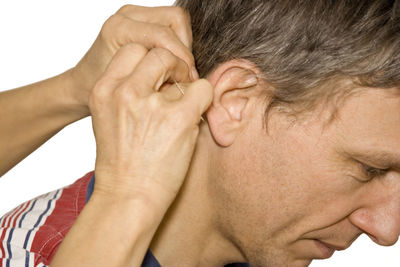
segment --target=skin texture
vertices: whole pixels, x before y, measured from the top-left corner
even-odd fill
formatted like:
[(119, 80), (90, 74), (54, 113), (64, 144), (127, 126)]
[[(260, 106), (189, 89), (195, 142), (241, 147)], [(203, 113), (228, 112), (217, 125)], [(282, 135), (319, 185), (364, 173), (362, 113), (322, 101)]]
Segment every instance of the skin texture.
[(190, 51), (192, 39), (190, 19), (186, 12), (177, 7), (159, 7), (153, 8), (125, 5), (105, 22), (96, 40), (86, 54), (75, 67), (55, 77), (33, 84), (0, 93), (0, 159), (0, 177), (67, 125), (90, 115), (89, 106), (89, 98), (96, 83), (117, 51), (125, 45), (132, 43), (139, 43), (147, 49), (157, 48), (166, 48), (186, 63), (193, 79), (199, 77), (194, 68), (194, 58)]
[[(338, 250), (345, 249), (362, 233), (366, 233), (376, 243), (387, 246), (396, 243), (400, 230), (400, 189), (398, 161), (400, 126), (400, 98), (396, 93), (397, 89), (369, 89), (365, 88), (347, 98), (339, 107), (336, 119), (327, 124), (331, 114), (326, 105), (321, 105), (302, 120), (295, 121), (283, 113), (274, 110), (270, 118), (267, 134), (264, 123), (265, 98), (260, 97), (261, 83), (244, 87), (239, 85), (238, 80), (246, 80), (251, 72), (257, 77), (257, 71), (248, 62), (234, 61), (223, 64), (207, 78), (214, 87), (214, 100), (207, 113), (208, 125), (202, 125), (196, 151), (185, 184), (160, 226), (151, 246), (152, 251), (163, 266), (221, 266), (229, 262), (250, 261), (253, 266), (308, 266), (313, 259), (329, 258), (334, 251), (316, 241), (321, 241)], [(361, 163), (377, 168), (390, 170), (383, 172), (372, 172), (379, 175), (368, 174)], [(393, 156), (391, 163), (387, 158), (376, 158), (382, 151)], [(367, 160), (367, 155), (373, 158)]]
[[(373, 155), (380, 150), (396, 155), (400, 145), (397, 137), (400, 133), (398, 110), (400, 106), (400, 97), (386, 98), (383, 91), (371, 91), (349, 99), (341, 109), (337, 120), (324, 130), (322, 117), (309, 118), (306, 122), (292, 125), (281, 115), (275, 115), (271, 122), (270, 136), (263, 135), (257, 119), (243, 136), (238, 138), (238, 144), (229, 154), (238, 155), (222, 161), (224, 172), (217, 171), (214, 176), (215, 186), (214, 197), (220, 199), (217, 209), (221, 211), (222, 227), (226, 232), (242, 249), (247, 258), (256, 266), (306, 266), (311, 259), (327, 257), (315, 245), (314, 239), (345, 249), (364, 231), (381, 245), (392, 245), (397, 241), (400, 225), (400, 192), (399, 173), (393, 170), (381, 177), (369, 181), (362, 168), (353, 155), (359, 154), (358, 160), (368, 153)], [(388, 164), (378, 164), (373, 160), (367, 164), (381, 168), (389, 168)]]
[[(211, 85), (205, 80), (199, 80), (195, 69), (193, 56), (190, 51), (191, 43), (190, 17), (181, 8), (173, 7), (148, 8), (128, 5), (123, 7), (106, 21), (93, 45), (77, 66), (63, 74), (45, 81), (6, 92), (0, 94), (1, 112), (0, 152), (7, 153), (0, 165), (0, 174), (4, 173), (68, 124), (91, 114), (97, 147), (96, 168), (96, 183), (93, 195), (59, 248), (52, 262), (52, 266), (139, 266), (160, 221), (182, 185), (193, 153), (199, 130), (200, 117), (211, 103)], [(171, 85), (174, 80), (184, 84), (185, 96)], [(75, 244), (86, 244), (83, 248)]]
[[(96, 183), (91, 198), (66, 236), (52, 261), (52, 266), (139, 266), (142, 261), (151, 240), (169, 206), (175, 198), (185, 178), (197, 140), (201, 115), (205, 112), (212, 100), (212, 88), (207, 80), (199, 79), (196, 73), (192, 71), (193, 62), (185, 61), (185, 52), (189, 51), (191, 39), (189, 18), (178, 8), (160, 8), (152, 10), (129, 6), (123, 8), (106, 22), (98, 40), (109, 37), (113, 28), (120, 31), (136, 29), (138, 42), (126, 44), (119, 49), (91, 92), (88, 104), (92, 118), (97, 150), (95, 171)], [(174, 41), (165, 43), (185, 47), (179, 38), (187, 42), (187, 47), (175, 55), (173, 50), (160, 47), (154, 48), (151, 40), (160, 42), (172, 36)], [(153, 24), (144, 25), (139, 21), (132, 21), (123, 16), (137, 15), (138, 9), (143, 13), (137, 19), (146, 18), (145, 13)], [(177, 15), (185, 31), (176, 31), (176, 22), (171, 23), (172, 15)], [(160, 36), (160, 27), (156, 22), (161, 19), (163, 23), (168, 22), (171, 28), (161, 27), (166, 34)], [(184, 96), (172, 85), (175, 81), (181, 83), (185, 90)], [(75, 245), (85, 243), (84, 249)], [(151, 16), (159, 15), (155, 22)], [(96, 42), (94, 46), (91, 51), (96, 51)], [(145, 37), (142, 29), (147, 29)], [(131, 25), (135, 28), (126, 28)]]
[[(380, 151), (392, 154), (394, 159), (398, 159), (400, 126), (398, 112), (400, 105), (399, 97), (387, 90), (367, 90), (350, 98), (340, 107), (336, 121), (325, 128), (329, 110), (321, 106), (305, 120), (297, 121), (278, 112), (271, 114), (268, 134), (263, 123), (264, 99), (261, 95), (264, 85), (257, 79), (258, 71), (250, 62), (238, 60), (221, 64), (207, 79), (214, 87), (212, 104), (207, 113), (208, 125), (202, 124), (195, 152), (191, 158), (198, 132), (197, 123), (201, 113), (206, 109), (210, 87), (206, 81), (188, 85), (188, 97), (182, 99), (175, 86), (161, 86), (171, 75), (181, 82), (190, 82), (196, 75), (190, 75), (191, 57), (187, 57), (190, 45), (190, 29), (176, 30), (177, 25), (189, 24), (183, 12), (167, 17), (166, 22), (158, 21), (166, 11), (158, 9), (158, 15), (126, 6), (108, 20), (90, 51), (70, 74), (71, 81), (86, 81), (67, 93), (65, 99), (72, 100), (80, 114), (88, 113), (89, 105), (94, 115), (94, 127), (98, 148), (95, 192), (58, 251), (52, 266), (116, 266), (139, 265), (148, 245), (163, 266), (221, 266), (229, 262), (249, 261), (255, 266), (306, 266), (315, 258), (325, 258), (331, 255), (328, 249), (323, 250), (314, 240), (320, 240), (338, 248), (346, 248), (364, 231), (378, 244), (390, 245), (396, 242), (400, 226), (398, 168), (393, 160), (379, 163), (377, 159), (364, 159), (368, 154), (376, 157)], [(370, 180), (360, 162), (390, 171)], [(92, 87), (116, 52), (115, 63), (97, 84)], [(39, 134), (39, 140), (29, 143), (36, 147), (49, 138), (48, 134)], [(140, 80), (151, 81), (148, 87), (140, 88), (134, 86)], [(71, 122), (63, 118), (51, 133)], [(147, 30), (135, 36), (129, 35), (147, 27)], [(154, 64), (155, 58), (162, 58), (163, 64)], [(77, 243), (85, 243), (84, 249), (75, 247)], [(175, 40), (175, 46), (161, 40)], [(164, 47), (171, 51), (157, 50), (153, 47)], [(178, 18), (182, 21), (172, 22), (167, 18)], [(153, 93), (153, 89), (162, 91), (162, 95)], [(16, 99), (23, 96), (7, 94)], [(168, 67), (160, 72), (157, 67)], [(5, 170), (16, 161), (7, 164)], [(22, 126), (26, 122), (17, 120)], [(25, 155), (25, 150), (17, 159)]]
[[(129, 44), (120, 49), (95, 87), (91, 96), (90, 105), (97, 148), (95, 175), (96, 181), (92, 197), (81, 213), (59, 248), (52, 262), (52, 266), (138, 266), (142, 261), (152, 237), (168, 207), (174, 199), (184, 180), (197, 139), (201, 114), (207, 109), (211, 102), (212, 88), (208, 81), (203, 79), (192, 81), (187, 64), (168, 50), (160, 48), (148, 50), (140, 44)], [(175, 89), (168, 85), (172, 80), (187, 83), (184, 96)], [(75, 245), (81, 243), (86, 245), (84, 249)]]

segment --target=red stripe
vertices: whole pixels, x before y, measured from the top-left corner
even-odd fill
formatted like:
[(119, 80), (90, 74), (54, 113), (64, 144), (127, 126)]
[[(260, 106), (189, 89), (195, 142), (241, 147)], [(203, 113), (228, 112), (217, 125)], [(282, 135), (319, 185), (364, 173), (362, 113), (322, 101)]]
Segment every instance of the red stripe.
[(10, 213), (3, 216), (2, 221), (1, 227), (4, 227), (5, 222), (7, 219), (9, 215), (10, 217), (11, 211)]
[[(3, 242), (6, 235), (7, 230), (8, 230), (12, 220), (14, 216), (17, 217), (16, 213), (17, 213), (23, 208), (25, 204), (23, 204), (21, 205), (15, 209), (14, 210), (14, 211), (9, 213), (8, 215), (4, 217), (2, 225), (0, 229), (1, 229), (0, 246), (1, 253), (5, 256), (5, 250), (3, 246), (4, 242)], [(10, 218), (10, 221), (9, 219), (6, 227), (5, 225), (5, 221), (9, 218)]]
[(46, 219), (45, 223), (39, 228), (34, 237), (30, 251), (35, 253), (35, 266), (40, 263), (47, 265), (49, 265), (63, 239), (77, 218), (77, 217), (84, 206), (86, 201), (86, 194), (87, 186), (94, 172), (90, 172), (73, 184), (63, 189), (61, 196), (56, 202), (55, 207), (51, 214)]
[(3, 247), (3, 241), (5, 234), (7, 230), (6, 228), (0, 228), (2, 232), (0, 239), (0, 247), (2, 255), (6, 256), (5, 255), (5, 251)]
[(8, 219), (13, 213), (11, 210), (10, 213), (9, 213), (3, 217), (2, 223), (1, 227), (5, 227), (5, 223)]
[(16, 227), (16, 223), (19, 218), (24, 211), (26, 211), (26, 210), (29, 206), (31, 202), (32, 201), (29, 201), (25, 203), (25, 207), (15, 216), (14, 221), (12, 224), (13, 229), (14, 228)]
[(3, 218), (1, 227), (5, 227), (5, 222), (8, 220), (8, 223), (7, 228), (10, 224), (10, 220), (12, 219), (9, 220), (7, 219), (11, 216), (15, 215), (16, 212), (22, 208), (23, 204), (19, 205), (19, 206), (15, 208), (11, 211), (5, 216)]

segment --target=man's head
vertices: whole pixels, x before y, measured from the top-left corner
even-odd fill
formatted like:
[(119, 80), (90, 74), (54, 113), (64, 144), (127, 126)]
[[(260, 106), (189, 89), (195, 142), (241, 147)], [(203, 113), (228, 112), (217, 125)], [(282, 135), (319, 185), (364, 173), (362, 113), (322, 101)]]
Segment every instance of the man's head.
[(300, 1), (178, 0), (176, 4), (187, 9), (192, 17), (193, 31), (193, 49), (200, 75), (208, 78), (215, 88), (214, 101), (207, 114), (209, 134), (208, 142), (210, 169), (208, 194), (214, 200), (216, 221), (222, 233), (235, 244), (254, 266), (305, 266), (314, 258), (325, 258), (331, 255), (331, 248), (345, 249), (364, 231), (378, 244), (391, 245), (397, 241), (400, 230), (400, 99), (398, 91), (400, 84), (400, 11), (395, 1), (377, 1), (318, 0)]

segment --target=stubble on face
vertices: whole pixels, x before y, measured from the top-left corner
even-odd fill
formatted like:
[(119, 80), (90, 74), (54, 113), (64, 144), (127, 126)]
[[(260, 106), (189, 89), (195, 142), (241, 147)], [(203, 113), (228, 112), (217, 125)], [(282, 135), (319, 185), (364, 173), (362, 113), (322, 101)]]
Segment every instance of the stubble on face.
[(315, 117), (294, 125), (291, 120), (285, 120), (284, 115), (276, 114), (270, 117), (268, 136), (260, 123), (262, 119), (262, 108), (255, 112), (253, 121), (232, 147), (222, 150), (217, 165), (222, 167), (215, 171), (211, 190), (214, 194), (219, 211), (219, 219), (221, 231), (241, 248), (253, 266), (271, 266), (275, 267), (294, 266), (308, 266), (313, 258), (323, 258), (324, 254), (316, 246), (314, 240), (319, 240), (335, 245), (348, 246), (363, 232), (348, 218), (351, 214), (367, 202), (372, 193), (381, 192), (376, 183), (365, 184), (359, 165), (347, 152), (358, 151), (362, 154), (375, 152), (378, 147), (389, 152), (400, 150), (400, 116), (400, 103), (399, 98), (389, 98), (387, 92), (373, 90), (367, 91), (361, 95), (353, 96), (346, 101), (341, 108), (336, 119), (327, 128), (324, 120), (328, 115)]

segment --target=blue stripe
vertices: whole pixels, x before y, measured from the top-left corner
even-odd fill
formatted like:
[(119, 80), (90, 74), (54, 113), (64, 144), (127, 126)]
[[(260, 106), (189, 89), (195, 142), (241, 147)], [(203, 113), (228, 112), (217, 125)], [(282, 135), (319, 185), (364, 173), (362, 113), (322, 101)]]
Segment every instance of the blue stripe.
[[(19, 226), (20, 229), (22, 227), (22, 223), (26, 216), (26, 215), (30, 213), (34, 207), (37, 201), (37, 198), (33, 203), (30, 209), (24, 213), (24, 214), (21, 219), (21, 221), (20, 221), (18, 226)], [(29, 239), (29, 235), (25, 240), (24, 243), (24, 247), (26, 250), (25, 244), (27, 244), (27, 239)]]
[(30, 254), (27, 250), (26, 252), (25, 261), (25, 267), (29, 267), (29, 264)]
[[(7, 250), (9, 255), (7, 260), (6, 261), (6, 267), (10, 267), (10, 260), (12, 257), (11, 242), (14, 230), (14, 228), (11, 228), (7, 242)], [(20, 227), (21, 227), (21, 223), (26, 214), (25, 212), (24, 215), (21, 219), (19, 226)], [(11, 225), (12, 218), (10, 219), (10, 223)], [(32, 210), (34, 203), (31, 208)], [(27, 212), (29, 212), (28, 210)]]
[(44, 215), (47, 213), (51, 206), (52, 201), (56, 198), (57, 198), (58, 194), (59, 194), (60, 190), (57, 190), (57, 191), (54, 197), (48, 201), (48, 204), (46, 209), (39, 217), (33, 228), (30, 230), (29, 230), (25, 240), (23, 248), (26, 249), (27, 249), (28, 242), (31, 234), (32, 232), (39, 224)]
[(34, 207), (37, 201), (38, 200), (35, 200), (32, 205), (30, 209), (24, 213), (22, 217), (21, 218), (20, 223), (19, 221), (18, 227), (20, 228), (22, 227), (22, 223), (25, 217)]
[(14, 227), (13, 229), (12, 227), (7, 241), (7, 249), (9, 254), (8, 258), (6, 262), (6, 267), (10, 267), (10, 260), (12, 257), (11, 245), (10, 245), (12, 237), (14, 231)]

